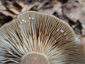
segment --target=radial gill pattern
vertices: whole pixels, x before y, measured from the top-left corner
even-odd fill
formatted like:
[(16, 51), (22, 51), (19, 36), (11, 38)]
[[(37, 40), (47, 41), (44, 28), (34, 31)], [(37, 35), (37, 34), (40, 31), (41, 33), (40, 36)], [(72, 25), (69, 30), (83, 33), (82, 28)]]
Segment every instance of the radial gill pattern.
[(6, 24), (0, 28), (0, 64), (18, 64), (20, 63), (22, 58), (25, 54), (34, 52), (35, 53), (39, 53), (44, 54), (47, 58), (49, 62), (49, 64), (85, 64), (85, 56), (83, 52), (83, 48), (82, 47), (80, 41), (75, 35), (73, 31), (69, 25), (61, 20), (53, 16), (48, 15), (39, 13), (38, 12), (28, 11), (23, 13), (22, 13), (15, 19), (11, 22)]

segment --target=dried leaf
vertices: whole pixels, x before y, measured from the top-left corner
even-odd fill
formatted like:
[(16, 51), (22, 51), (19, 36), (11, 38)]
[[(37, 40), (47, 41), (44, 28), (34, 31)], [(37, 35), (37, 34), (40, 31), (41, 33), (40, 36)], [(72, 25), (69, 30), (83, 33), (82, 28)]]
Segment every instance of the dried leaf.
[(81, 13), (79, 17), (79, 21), (82, 23), (85, 23), (85, 3), (83, 4), (82, 5)]
[(30, 10), (34, 7), (40, 4), (39, 2), (35, 2), (34, 4), (31, 4), (24, 6), (21, 12), (25, 12), (24, 11)]
[(74, 22), (77, 22), (78, 19), (81, 11), (81, 6), (79, 5), (81, 5), (79, 1), (77, 0), (69, 0), (68, 3), (64, 4), (63, 7), (63, 14)]
[(0, 10), (6, 10), (5, 6), (1, 5), (0, 6)]

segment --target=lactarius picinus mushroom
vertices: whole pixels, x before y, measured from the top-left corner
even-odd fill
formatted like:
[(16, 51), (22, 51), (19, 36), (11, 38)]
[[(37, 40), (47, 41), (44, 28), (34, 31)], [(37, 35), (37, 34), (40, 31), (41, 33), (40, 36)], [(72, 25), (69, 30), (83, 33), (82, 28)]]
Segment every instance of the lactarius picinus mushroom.
[(70, 26), (66, 23), (59, 19), (53, 16), (36, 12), (31, 11), (27, 11), (27, 12), (22, 13), (15, 19), (11, 22), (6, 24), (0, 28), (0, 64), (85, 64), (85, 58), (84, 49), (83, 49), (81, 41), (77, 38), (74, 32)]

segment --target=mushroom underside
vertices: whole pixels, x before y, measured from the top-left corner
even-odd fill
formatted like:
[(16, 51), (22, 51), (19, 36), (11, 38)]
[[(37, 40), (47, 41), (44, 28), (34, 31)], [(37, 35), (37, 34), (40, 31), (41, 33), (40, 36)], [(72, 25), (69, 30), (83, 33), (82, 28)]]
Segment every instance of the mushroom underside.
[[(85, 55), (84, 55), (82, 46), (81, 45), (80, 41), (75, 35), (75, 34), (70, 26), (66, 23), (65, 23), (61, 20), (53, 16), (48, 15), (39, 13), (37, 12), (32, 12), (28, 11), (19, 15), (18, 16), (18, 17), (11, 22), (7, 24), (6, 24), (0, 28), (0, 64), (20, 64), (18, 63), (25, 64), (32, 64), (34, 62), (36, 64), (85, 64), (85, 58), (84, 60)], [(44, 59), (43, 60), (43, 61), (40, 60)], [(32, 62), (31, 60), (32, 58)], [(26, 61), (27, 60), (29, 61)]]

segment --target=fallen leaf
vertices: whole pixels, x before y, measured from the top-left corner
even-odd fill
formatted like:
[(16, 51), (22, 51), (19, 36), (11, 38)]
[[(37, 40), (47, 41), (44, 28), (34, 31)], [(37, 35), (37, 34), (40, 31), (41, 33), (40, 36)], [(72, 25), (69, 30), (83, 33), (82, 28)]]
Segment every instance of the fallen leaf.
[(68, 2), (67, 3), (63, 5), (63, 14), (74, 22), (77, 22), (78, 19), (81, 11), (81, 5), (79, 1), (77, 0), (68, 0)]

